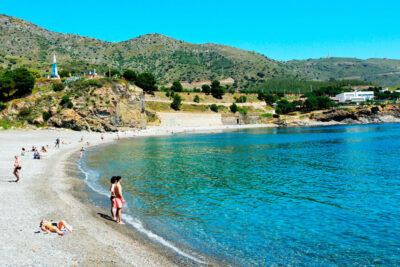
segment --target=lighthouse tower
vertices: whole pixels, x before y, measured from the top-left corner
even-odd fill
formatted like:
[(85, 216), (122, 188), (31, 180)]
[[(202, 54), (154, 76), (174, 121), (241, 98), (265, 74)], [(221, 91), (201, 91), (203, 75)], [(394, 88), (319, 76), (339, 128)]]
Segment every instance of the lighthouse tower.
[(52, 70), (51, 74), (51, 78), (55, 79), (59, 79), (61, 77), (58, 74), (56, 59), (56, 55), (54, 53), (53, 59)]

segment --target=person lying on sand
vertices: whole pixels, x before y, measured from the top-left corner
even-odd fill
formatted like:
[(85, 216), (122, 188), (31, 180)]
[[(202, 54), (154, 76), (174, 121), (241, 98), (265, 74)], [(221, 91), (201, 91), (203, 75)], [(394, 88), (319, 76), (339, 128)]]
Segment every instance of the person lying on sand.
[(47, 152), (46, 148), (43, 146), (42, 145), (41, 152)]
[(72, 232), (72, 227), (68, 225), (65, 221), (61, 220), (58, 224), (54, 222), (51, 222), (46, 220), (42, 220), (40, 223), (40, 226), (43, 231), (46, 232), (48, 231), (56, 233), (60, 235), (64, 235), (67, 229), (68, 232)]

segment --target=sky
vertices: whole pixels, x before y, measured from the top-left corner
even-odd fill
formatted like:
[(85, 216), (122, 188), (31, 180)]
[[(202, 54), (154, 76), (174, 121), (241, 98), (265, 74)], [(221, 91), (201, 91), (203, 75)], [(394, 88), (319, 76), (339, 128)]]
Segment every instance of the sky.
[(377, 1), (365, 0), (308, 1), (282, 0), (251, 0), (243, 1), (207, 0), (197, 1), (193, 0), (145, 1), (126, 0), (110, 1), (79, 1), (73, 0), (63, 1), (1, 0), (0, 13), (27, 20), (52, 31), (76, 34), (113, 42), (119, 42), (150, 33), (159, 33), (177, 39), (197, 44), (206, 43), (217, 43), (257, 52), (277, 60), (319, 58), (328, 56), (335, 57), (384, 58), (400, 59), (400, 0), (381, 0)]

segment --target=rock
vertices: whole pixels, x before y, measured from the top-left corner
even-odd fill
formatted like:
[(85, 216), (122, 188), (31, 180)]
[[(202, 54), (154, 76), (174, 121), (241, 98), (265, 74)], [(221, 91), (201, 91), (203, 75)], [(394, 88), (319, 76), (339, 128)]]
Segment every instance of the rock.
[(40, 125), (44, 124), (44, 120), (42, 116), (40, 116), (38, 117), (34, 119), (33, 119), (32, 123), (35, 124)]
[(53, 117), (57, 112), (57, 108), (55, 107), (51, 107), (49, 111)]

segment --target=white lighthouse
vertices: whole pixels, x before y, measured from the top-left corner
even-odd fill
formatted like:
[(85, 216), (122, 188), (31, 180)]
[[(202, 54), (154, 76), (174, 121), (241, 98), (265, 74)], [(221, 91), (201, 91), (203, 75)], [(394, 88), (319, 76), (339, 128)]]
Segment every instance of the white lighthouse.
[(54, 53), (53, 59), (53, 63), (52, 67), (51, 78), (55, 79), (59, 79), (61, 77), (58, 74), (57, 64), (56, 60), (56, 56)]

